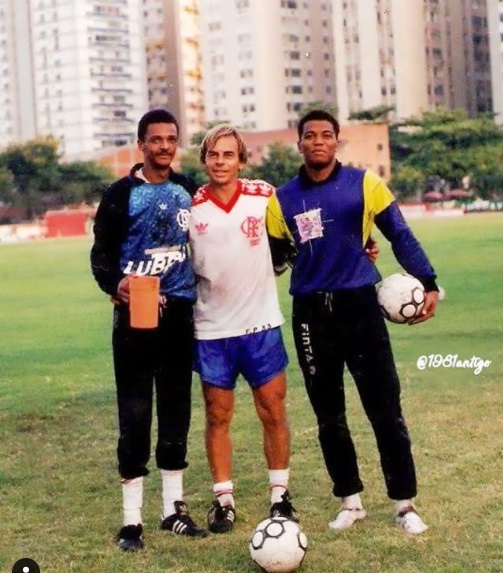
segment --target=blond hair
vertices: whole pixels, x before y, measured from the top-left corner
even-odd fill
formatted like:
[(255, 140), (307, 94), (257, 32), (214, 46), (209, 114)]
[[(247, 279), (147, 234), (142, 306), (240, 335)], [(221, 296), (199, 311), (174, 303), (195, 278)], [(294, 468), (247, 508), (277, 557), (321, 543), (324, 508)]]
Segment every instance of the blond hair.
[(242, 136), (238, 130), (238, 129), (231, 125), (227, 124), (219, 124), (208, 131), (203, 140), (200, 147), (199, 157), (202, 164), (206, 164), (206, 154), (215, 146), (217, 141), (222, 137), (231, 136), (235, 138), (238, 144), (238, 158), (241, 163), (246, 164), (248, 159), (248, 154), (246, 146)]

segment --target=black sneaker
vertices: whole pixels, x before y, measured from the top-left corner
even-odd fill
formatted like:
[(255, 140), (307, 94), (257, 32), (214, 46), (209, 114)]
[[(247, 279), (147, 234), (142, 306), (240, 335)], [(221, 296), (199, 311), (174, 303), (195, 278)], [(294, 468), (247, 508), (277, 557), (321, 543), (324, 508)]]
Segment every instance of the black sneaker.
[(231, 505), (221, 506), (219, 502), (215, 500), (208, 513), (208, 522), (209, 530), (214, 533), (224, 533), (229, 531), (233, 528), (236, 517), (235, 509)]
[(185, 503), (181, 501), (177, 501), (174, 503), (175, 507), (175, 513), (165, 518), (161, 522), (161, 530), (167, 530), (175, 534), (185, 536), (202, 538), (207, 536), (207, 531), (197, 526), (189, 515), (187, 507)]
[(282, 495), (282, 501), (272, 504), (270, 511), (270, 518), (279, 517), (283, 517), (289, 519), (298, 523), (299, 520), (296, 514), (296, 511), (291, 502), (290, 495), (287, 489)]
[(129, 525), (123, 526), (117, 535), (118, 544), (121, 549), (125, 551), (138, 551), (144, 548), (143, 535), (143, 531), (142, 524), (137, 525)]

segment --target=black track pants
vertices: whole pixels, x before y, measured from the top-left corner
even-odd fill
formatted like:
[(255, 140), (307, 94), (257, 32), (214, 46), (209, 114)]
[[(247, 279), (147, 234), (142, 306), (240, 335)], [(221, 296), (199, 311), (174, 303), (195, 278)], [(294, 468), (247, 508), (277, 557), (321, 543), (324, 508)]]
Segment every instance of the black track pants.
[(318, 422), (319, 439), (327, 469), (334, 485), (333, 492), (336, 497), (343, 497), (362, 491), (363, 487), (359, 474), (355, 449), (346, 420), (346, 415), (343, 373), (346, 364), (354, 379), (363, 406), (375, 434), (388, 494), (391, 499), (407, 499), (416, 496), (416, 479), (409, 435), (400, 405), (400, 385), (395, 366), (386, 325), (377, 304), (374, 286), (358, 289), (293, 297), (293, 331), (299, 361), (304, 377), (306, 389)]
[(193, 348), (193, 304), (184, 300), (170, 300), (164, 310), (157, 329), (149, 330), (130, 329), (127, 307), (119, 307), (114, 310), (113, 352), (117, 394), (119, 425), (119, 437), (117, 451), (120, 477), (128, 479), (148, 474), (147, 465), (150, 455), (153, 400), (155, 390), (158, 430), (158, 440), (156, 448), (156, 463), (160, 469), (176, 470), (186, 468), (187, 439), (190, 424)]

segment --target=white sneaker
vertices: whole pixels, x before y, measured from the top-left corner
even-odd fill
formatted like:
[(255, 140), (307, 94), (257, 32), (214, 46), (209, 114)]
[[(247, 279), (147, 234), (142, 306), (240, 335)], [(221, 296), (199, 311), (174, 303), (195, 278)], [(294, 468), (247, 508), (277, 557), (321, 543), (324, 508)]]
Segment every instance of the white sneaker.
[(397, 525), (407, 533), (415, 535), (421, 534), (428, 529), (428, 526), (423, 522), (421, 518), (418, 514), (414, 507), (409, 507), (398, 513), (395, 517)]
[(333, 520), (328, 523), (329, 527), (336, 530), (340, 530), (350, 528), (356, 521), (363, 520), (366, 516), (366, 511), (362, 508), (354, 508), (342, 507), (337, 515)]

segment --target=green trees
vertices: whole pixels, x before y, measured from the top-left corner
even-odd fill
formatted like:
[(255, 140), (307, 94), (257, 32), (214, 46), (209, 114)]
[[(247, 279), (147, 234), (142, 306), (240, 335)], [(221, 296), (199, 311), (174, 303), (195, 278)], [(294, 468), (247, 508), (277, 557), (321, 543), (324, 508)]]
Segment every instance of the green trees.
[(381, 122), (387, 122), (389, 113), (394, 110), (394, 106), (388, 106), (380, 105), (382, 106), (377, 106), (349, 114), (348, 120), (353, 120), (372, 123)]
[(185, 175), (195, 180), (198, 185), (202, 185), (207, 182), (207, 178), (203, 167), (200, 163), (199, 156), (199, 147), (191, 147), (184, 151), (181, 158), (181, 172)]
[(254, 166), (250, 168), (250, 176), (254, 178), (265, 180), (274, 186), (277, 187), (285, 183), (297, 174), (299, 168), (301, 163), (301, 157), (299, 153), (291, 147), (282, 143), (278, 142), (270, 145), (267, 151), (267, 155), (263, 160), (262, 164), (258, 166)]
[[(432, 188), (442, 190), (468, 187), (472, 195), (487, 199), (503, 199), (503, 129), (495, 123), (492, 116), (487, 114), (471, 119), (464, 110), (437, 110), (390, 125), (390, 146), (392, 170), (391, 188), (399, 199), (420, 199), (425, 192)], [(93, 161), (62, 162), (58, 152), (58, 144), (54, 138), (46, 137), (20, 144), (11, 145), (0, 152), (0, 205), (21, 208), (29, 218), (40, 216), (48, 209), (84, 202), (89, 203), (99, 199), (101, 193), (115, 177), (108, 169)], [(269, 144), (260, 166), (248, 165), (241, 176), (264, 179), (277, 187), (297, 174), (301, 159), (297, 151), (290, 146), (279, 142)], [(181, 170), (201, 184), (207, 180), (199, 161), (198, 146), (205, 132), (194, 135), (191, 147), (182, 154)], [(351, 118), (366, 122), (385, 121), (389, 108), (377, 107), (354, 114)], [(321, 102), (315, 102), (302, 109), (300, 115), (313, 108), (323, 107), (332, 113), (336, 110)], [(214, 121), (206, 127), (213, 127)]]
[(472, 192), (480, 197), (485, 198), (503, 195), (503, 131), (488, 114), (471, 120), (465, 110), (440, 110), (435, 112), (425, 112), (421, 118), (412, 118), (390, 127), (390, 138), (392, 169), (392, 187), (400, 195), (410, 197), (418, 192), (428, 190), (428, 180), (444, 181), (445, 185), (454, 188), (461, 187), (463, 179), (469, 178)]
[(10, 145), (0, 153), (0, 202), (6, 205), (23, 208), (30, 220), (41, 215), (48, 209), (61, 207), (73, 203), (90, 202), (99, 198), (101, 192), (113, 178), (112, 173), (106, 168), (95, 162), (60, 163), (57, 141), (50, 137), (38, 139), (21, 144)]
[(103, 191), (111, 182), (115, 177), (108, 168), (98, 162), (90, 161), (76, 161), (68, 163), (59, 164), (59, 171), (61, 178), (61, 184), (59, 188), (60, 196), (61, 201), (65, 204), (72, 203), (91, 203), (100, 199)]
[(58, 160), (57, 151), (57, 142), (51, 138), (35, 140), (29, 143), (9, 146), (0, 156), (0, 167), (10, 173), (12, 178), (13, 188), (6, 190), (6, 195), (0, 197), (3, 202), (8, 198), (13, 206), (25, 208), (29, 218), (33, 218), (45, 209), (46, 200), (50, 195), (57, 182), (57, 164)]

